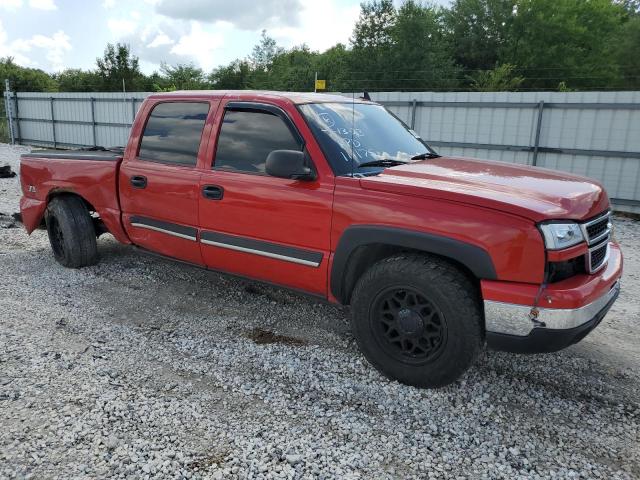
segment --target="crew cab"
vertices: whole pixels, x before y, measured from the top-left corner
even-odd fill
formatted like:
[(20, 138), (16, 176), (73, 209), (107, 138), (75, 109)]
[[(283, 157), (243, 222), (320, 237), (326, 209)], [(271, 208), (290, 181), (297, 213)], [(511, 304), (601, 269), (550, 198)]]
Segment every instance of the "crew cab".
[(580, 340), (601, 321), (619, 294), (623, 258), (612, 236), (610, 203), (602, 185), (590, 179), (545, 169), (502, 162), (440, 156), (426, 142), (382, 106), (371, 101), (326, 94), (244, 91), (186, 91), (151, 95), (141, 104), (126, 147), (120, 150), (34, 151), (21, 157), (22, 217), (28, 233), (45, 224), (55, 259), (65, 267), (84, 267), (98, 262), (97, 237), (107, 231), (120, 242), (200, 267), (286, 287), (351, 307), (353, 333), (366, 359), (386, 376), (419, 387), (439, 387), (455, 381), (471, 364), (484, 345), (502, 350), (531, 353), (557, 351)]

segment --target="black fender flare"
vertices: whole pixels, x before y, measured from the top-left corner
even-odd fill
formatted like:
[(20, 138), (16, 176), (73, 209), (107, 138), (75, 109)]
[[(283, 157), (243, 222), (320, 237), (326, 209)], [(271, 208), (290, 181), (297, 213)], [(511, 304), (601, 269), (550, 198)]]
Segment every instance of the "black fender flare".
[(344, 304), (349, 302), (345, 275), (352, 255), (359, 247), (370, 245), (382, 245), (409, 249), (434, 254), (451, 259), (463, 265), (478, 279), (488, 279), (492, 280), (497, 278), (495, 267), (489, 253), (479, 246), (444, 236), (422, 232), (392, 227), (369, 225), (360, 225), (347, 228), (341, 236), (335, 251), (330, 276), (330, 286), (332, 295)]

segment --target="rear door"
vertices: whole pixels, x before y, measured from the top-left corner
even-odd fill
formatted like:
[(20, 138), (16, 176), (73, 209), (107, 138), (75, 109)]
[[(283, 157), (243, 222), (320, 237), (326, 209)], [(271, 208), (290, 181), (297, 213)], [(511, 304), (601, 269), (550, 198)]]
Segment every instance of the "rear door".
[(292, 105), (285, 111), (286, 106), (260, 103), (231, 101), (227, 103), (218, 115), (217, 142), (210, 150), (215, 156), (211, 169), (204, 170), (200, 180), (199, 212), (203, 261), (209, 267), (325, 296), (330, 244), (330, 232), (334, 178), (325, 170), (316, 168), (317, 180), (303, 181), (272, 177), (265, 172), (265, 159), (272, 150), (288, 149), (307, 151), (310, 164), (314, 166), (312, 158), (320, 150), (309, 153), (308, 146), (291, 117), (299, 114)]
[(179, 100), (159, 101), (147, 107), (148, 119), (141, 134), (138, 149), (125, 158), (120, 171), (119, 187), (124, 226), (133, 243), (155, 252), (192, 263), (203, 265), (197, 236), (199, 185), (201, 170), (198, 162), (207, 146), (205, 139), (209, 138), (211, 123), (208, 119), (213, 117), (218, 101)]

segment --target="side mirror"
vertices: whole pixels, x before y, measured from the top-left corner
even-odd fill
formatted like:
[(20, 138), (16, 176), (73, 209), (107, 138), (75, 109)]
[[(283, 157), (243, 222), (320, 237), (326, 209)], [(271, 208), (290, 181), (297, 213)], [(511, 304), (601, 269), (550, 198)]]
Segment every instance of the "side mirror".
[(307, 165), (305, 152), (293, 150), (273, 150), (268, 156), (266, 160), (266, 173), (272, 176), (291, 179), (308, 181), (315, 180), (316, 176), (314, 170)]

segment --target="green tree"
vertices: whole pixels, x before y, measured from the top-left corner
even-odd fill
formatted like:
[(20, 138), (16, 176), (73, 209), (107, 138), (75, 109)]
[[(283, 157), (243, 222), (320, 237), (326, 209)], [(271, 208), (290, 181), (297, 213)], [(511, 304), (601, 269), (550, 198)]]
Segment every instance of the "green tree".
[(253, 47), (252, 52), (246, 60), (249, 63), (251, 72), (250, 77), (250, 88), (263, 89), (269, 89), (272, 81), (273, 81), (271, 72), (273, 63), (276, 58), (284, 53), (284, 49), (278, 46), (274, 38), (268, 36), (266, 30), (262, 30), (260, 41)]
[(614, 0), (614, 2), (621, 5), (629, 14), (634, 15), (640, 15), (640, 0)]
[(500, 59), (500, 55), (508, 41), (517, 0), (455, 0), (450, 9), (444, 12), (443, 21), (449, 43), (451, 47), (455, 61), (467, 71), (484, 70), (492, 70)]
[(318, 78), (327, 80), (327, 89), (335, 91), (346, 91), (353, 88), (353, 84), (350, 71), (354, 69), (354, 64), (352, 52), (343, 44), (339, 43), (317, 56), (315, 64), (315, 69), (318, 73)]
[(518, 0), (517, 7), (510, 29), (510, 37), (501, 50), (500, 62), (518, 65), (526, 79), (523, 85), (528, 88), (543, 89), (556, 89), (560, 82), (564, 82), (568, 88), (596, 89), (609, 88), (618, 82), (618, 73), (609, 54), (610, 45), (607, 40), (616, 35), (626, 18), (624, 9), (610, 0)]
[(251, 84), (258, 88), (263, 88), (279, 90), (298, 91), (311, 91), (314, 87), (314, 77), (317, 66), (317, 59), (319, 54), (310, 50), (305, 44), (279, 53), (274, 57), (266, 77), (266, 83), (262, 84)]
[[(394, 23), (389, 30), (392, 43), (390, 51), (389, 66), (395, 73), (392, 79), (396, 87), (405, 90), (437, 90), (458, 87), (459, 68), (455, 64), (441, 26), (441, 11), (428, 6), (423, 6), (412, 0), (407, 0), (397, 12)], [(390, 85), (384, 88), (394, 88)]]
[(391, 0), (378, 0), (362, 4), (359, 18), (355, 25), (351, 40), (352, 50), (352, 66), (350, 74), (352, 84), (348, 86), (348, 90), (382, 90), (394, 76), (394, 72), (390, 71), (388, 62), (391, 55), (392, 39), (392, 28), (395, 22), (397, 12)]
[(635, 90), (640, 89), (640, 15), (636, 15), (629, 19), (620, 29), (611, 42), (612, 59), (616, 63), (620, 77), (618, 87), (624, 89), (630, 89)]
[(225, 66), (220, 66), (209, 75), (208, 79), (215, 89), (245, 89), (249, 88), (250, 77), (251, 73), (250, 64), (244, 60), (236, 60)]
[(275, 40), (267, 35), (267, 31), (263, 29), (261, 33), (261, 37), (259, 43), (254, 46), (251, 54), (248, 59), (254, 70), (267, 70), (277, 56), (283, 53), (284, 51), (283, 47), (278, 46)]
[(359, 18), (355, 25), (353, 35), (351, 41), (354, 49), (359, 49), (376, 48), (388, 46), (391, 42), (391, 35), (390, 31), (395, 21), (396, 13), (392, 0), (374, 0), (374, 1), (362, 3)]
[(518, 89), (525, 79), (514, 74), (515, 66), (510, 64), (502, 64), (494, 69), (476, 73), (471, 82), (471, 89), (475, 91), (491, 92), (498, 91), (514, 91)]
[(403, 90), (437, 89), (454, 88), (458, 85), (459, 69), (456, 65), (443, 27), (442, 10), (413, 0), (407, 0), (397, 10), (391, 1), (383, 0), (362, 4), (360, 16), (354, 28), (352, 39), (352, 81), (351, 89), (378, 90), (398, 89)]
[(114, 45), (109, 43), (105, 49), (103, 56), (96, 59), (98, 74), (102, 81), (102, 87), (104, 91), (122, 91), (124, 81), (124, 88), (128, 91), (142, 91), (148, 89), (150, 86), (148, 81), (140, 70), (138, 57), (132, 55), (128, 45), (118, 43)]
[[(28, 68), (17, 65), (12, 57), (4, 57), (0, 59), (0, 80), (8, 79), (10, 82), (10, 87), (13, 91), (20, 92), (37, 92), (58, 91), (58, 86), (55, 80), (48, 74), (40, 69)], [(4, 90), (4, 82), (1, 89)]]
[(192, 64), (180, 64), (176, 66), (171, 66), (165, 63), (161, 63), (161, 69), (160, 82), (153, 82), (162, 89), (183, 90), (193, 90), (210, 88), (211, 84), (207, 79), (202, 69)]
[(102, 86), (102, 81), (99, 75), (94, 71), (87, 71), (79, 69), (66, 69), (59, 73), (53, 75), (54, 80), (57, 82), (59, 91), (64, 92), (87, 92), (100, 91)]

